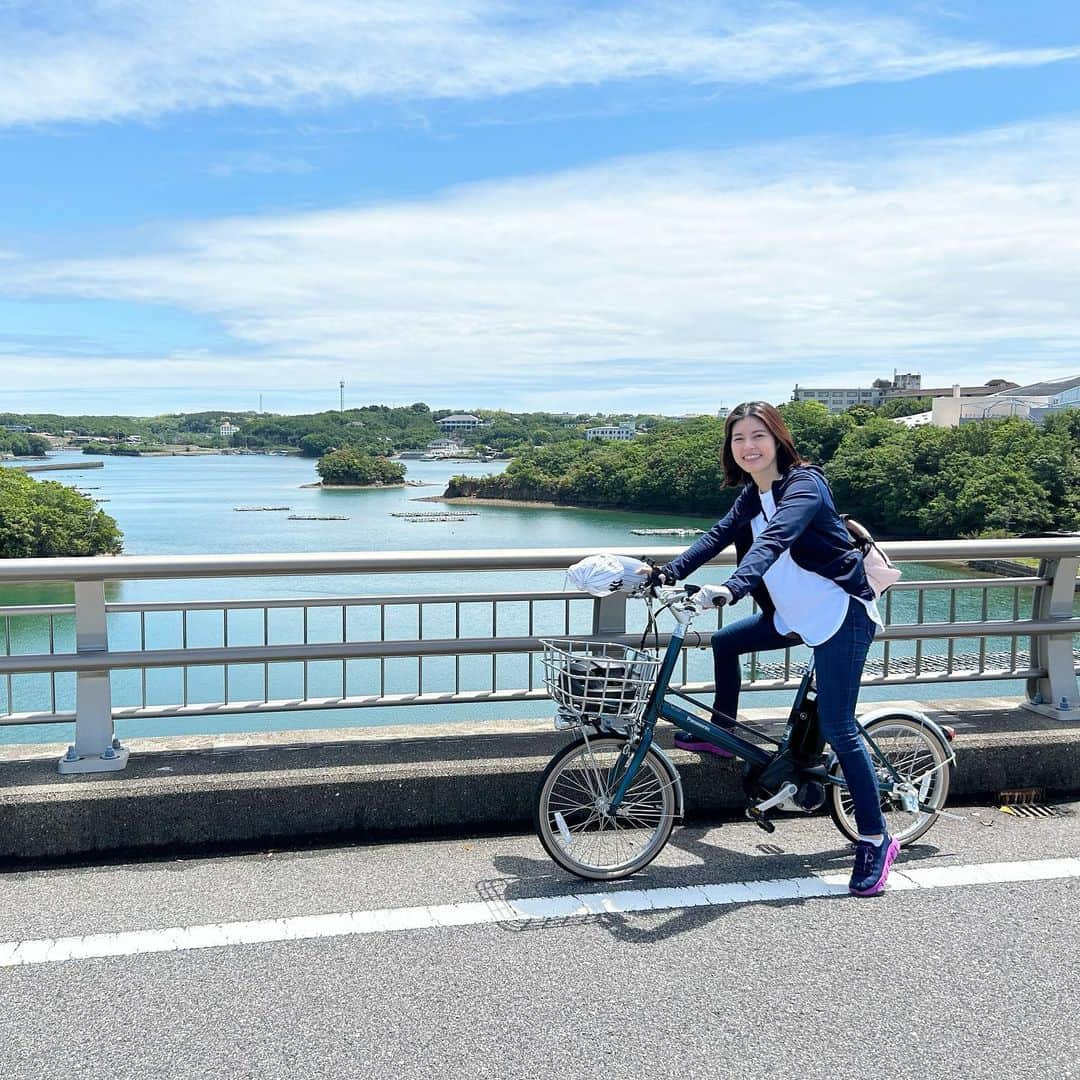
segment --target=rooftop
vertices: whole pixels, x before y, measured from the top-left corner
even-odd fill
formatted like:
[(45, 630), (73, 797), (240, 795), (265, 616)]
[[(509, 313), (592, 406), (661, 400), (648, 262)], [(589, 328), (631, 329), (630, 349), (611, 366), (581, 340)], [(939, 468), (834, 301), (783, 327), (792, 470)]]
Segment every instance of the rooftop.
[(1080, 385), (1080, 374), (1069, 377), (1035, 383), (1024, 386), (1010, 388), (1000, 392), (1001, 396), (1015, 396), (1048, 397), (1056, 395)]

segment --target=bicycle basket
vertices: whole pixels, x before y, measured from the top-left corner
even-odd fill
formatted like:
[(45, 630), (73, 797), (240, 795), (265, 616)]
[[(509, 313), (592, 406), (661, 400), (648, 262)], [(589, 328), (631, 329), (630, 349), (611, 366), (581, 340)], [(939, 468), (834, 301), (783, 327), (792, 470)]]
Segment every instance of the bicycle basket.
[(623, 644), (558, 639), (542, 641), (546, 688), (562, 713), (578, 720), (607, 727), (613, 719), (618, 719), (622, 727), (639, 719), (661, 665), (661, 659), (649, 653)]

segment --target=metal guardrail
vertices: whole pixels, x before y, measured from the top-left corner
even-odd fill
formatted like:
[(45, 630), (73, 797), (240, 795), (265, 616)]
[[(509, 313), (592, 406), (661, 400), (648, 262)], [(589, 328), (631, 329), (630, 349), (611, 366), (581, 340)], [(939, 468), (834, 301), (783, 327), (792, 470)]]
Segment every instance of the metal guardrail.
[[(134, 556), (0, 561), (0, 588), (13, 583), (65, 582), (74, 585), (75, 603), (0, 607), (0, 725), (76, 722), (76, 739), (60, 771), (103, 771), (123, 767), (127, 753), (114, 737), (115, 719), (206, 716), (337, 708), (528, 701), (546, 697), (537, 654), (543, 636), (581, 636), (636, 643), (641, 635), (640, 611), (619, 595), (596, 600), (583, 594), (536, 590), (126, 603), (107, 603), (105, 584), (119, 581), (293, 576), (558, 571), (590, 552), (583, 549), (210, 556)], [(893, 685), (1024, 678), (1029, 707), (1064, 717), (1080, 716), (1076, 677), (1080, 620), (1074, 613), (1074, 591), (1080, 556), (1080, 538), (896, 543), (883, 545), (896, 562), (1039, 558), (1039, 570), (1026, 577), (989, 577), (900, 582), (886, 597), (881, 609), (886, 625), (879, 633), (862, 684)], [(799, 650), (787, 649), (780, 663), (750, 657), (746, 685), (749, 690), (795, 686), (803, 668)], [(680, 686), (689, 693), (711, 691), (708, 673), (688, 647), (683, 657)], [(644, 553), (667, 560), (682, 548), (654, 547)], [(708, 645), (708, 633), (699, 619), (699, 642)], [(725, 553), (715, 564), (730, 565), (734, 556)]]

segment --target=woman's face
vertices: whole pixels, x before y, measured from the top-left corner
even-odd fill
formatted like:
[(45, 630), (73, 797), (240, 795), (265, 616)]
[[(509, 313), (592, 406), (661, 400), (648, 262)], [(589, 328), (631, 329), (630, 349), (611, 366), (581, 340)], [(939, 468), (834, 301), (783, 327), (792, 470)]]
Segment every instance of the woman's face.
[(736, 464), (754, 479), (777, 473), (776, 465), (777, 449), (776, 440), (766, 425), (759, 418), (750, 416), (735, 422), (731, 432), (731, 451)]

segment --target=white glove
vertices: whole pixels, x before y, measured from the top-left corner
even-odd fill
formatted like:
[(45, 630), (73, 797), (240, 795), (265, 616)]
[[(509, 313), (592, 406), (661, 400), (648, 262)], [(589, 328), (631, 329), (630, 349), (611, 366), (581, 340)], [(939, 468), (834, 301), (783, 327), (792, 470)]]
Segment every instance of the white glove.
[(692, 601), (699, 611), (704, 611), (714, 609), (732, 603), (734, 599), (729, 589), (723, 585), (703, 585), (697, 593), (692, 597)]

